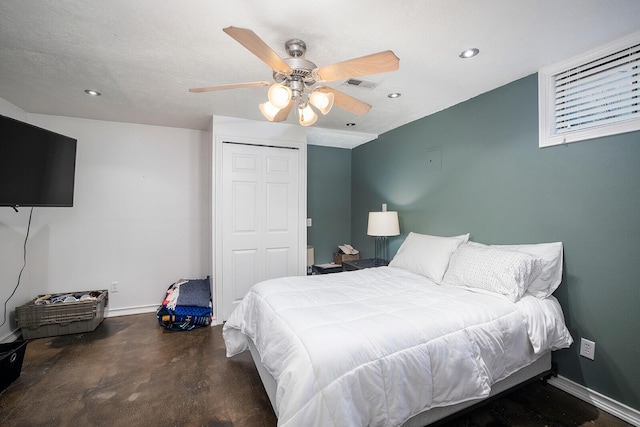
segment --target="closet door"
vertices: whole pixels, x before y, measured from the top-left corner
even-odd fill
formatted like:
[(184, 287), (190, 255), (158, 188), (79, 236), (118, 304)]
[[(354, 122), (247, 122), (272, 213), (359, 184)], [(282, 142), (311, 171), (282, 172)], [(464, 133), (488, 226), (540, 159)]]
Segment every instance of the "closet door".
[(224, 142), (223, 146), (222, 173), (222, 256), (223, 320), (227, 319), (235, 307), (254, 284), (267, 279), (296, 275), (299, 270), (299, 166), (297, 149), (230, 143)]

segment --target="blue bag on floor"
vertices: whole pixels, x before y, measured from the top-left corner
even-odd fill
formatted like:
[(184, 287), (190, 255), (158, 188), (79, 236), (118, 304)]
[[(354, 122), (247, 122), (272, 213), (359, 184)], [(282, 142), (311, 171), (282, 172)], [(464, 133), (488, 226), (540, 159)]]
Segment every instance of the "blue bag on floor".
[(190, 330), (204, 326), (209, 326), (212, 321), (212, 306), (210, 276), (205, 279), (189, 280), (181, 280), (172, 284), (168, 289), (164, 301), (158, 309), (156, 314), (160, 325), (167, 329), (174, 331)]

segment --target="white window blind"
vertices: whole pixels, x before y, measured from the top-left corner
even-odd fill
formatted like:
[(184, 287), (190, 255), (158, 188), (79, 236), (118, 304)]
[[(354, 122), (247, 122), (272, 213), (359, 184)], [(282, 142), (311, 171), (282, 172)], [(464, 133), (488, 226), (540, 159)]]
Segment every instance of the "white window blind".
[(617, 43), (591, 54), (564, 64), (554, 69), (542, 70), (540, 75), (541, 133), (540, 146), (555, 145), (640, 129), (640, 37), (626, 38), (624, 43)]

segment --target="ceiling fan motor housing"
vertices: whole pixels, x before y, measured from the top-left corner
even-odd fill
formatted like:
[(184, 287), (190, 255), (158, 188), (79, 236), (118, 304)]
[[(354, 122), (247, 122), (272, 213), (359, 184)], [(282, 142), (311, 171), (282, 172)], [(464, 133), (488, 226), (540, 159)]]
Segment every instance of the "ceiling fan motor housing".
[(306, 46), (305, 42), (299, 39), (290, 39), (285, 44), (285, 49), (288, 55), (294, 58), (304, 57), (306, 50)]
[(307, 86), (311, 86), (316, 83), (312, 70), (317, 68), (314, 63), (303, 58), (292, 58), (284, 58), (283, 60), (291, 69), (289, 72), (285, 73), (274, 71), (273, 76), (275, 82), (288, 85), (293, 81), (298, 81), (302, 82)]

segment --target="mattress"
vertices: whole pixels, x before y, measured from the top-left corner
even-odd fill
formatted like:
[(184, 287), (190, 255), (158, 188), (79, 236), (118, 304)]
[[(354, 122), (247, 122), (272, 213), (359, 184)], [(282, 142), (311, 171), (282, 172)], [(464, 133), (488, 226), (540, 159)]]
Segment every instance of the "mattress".
[(535, 361), (552, 350), (568, 346), (571, 341), (557, 301), (552, 297), (543, 300), (528, 296), (514, 303), (499, 295), (475, 292), (457, 287), (437, 285), (423, 277), (398, 268), (380, 268), (308, 277), (292, 277), (265, 281), (254, 286), (226, 322), (223, 331), (229, 357), (246, 350), (252, 341), (260, 355), (260, 361), (276, 384), (275, 407), (280, 426), (401, 425), (415, 415), (431, 408), (448, 406), (489, 396), (494, 384)]

